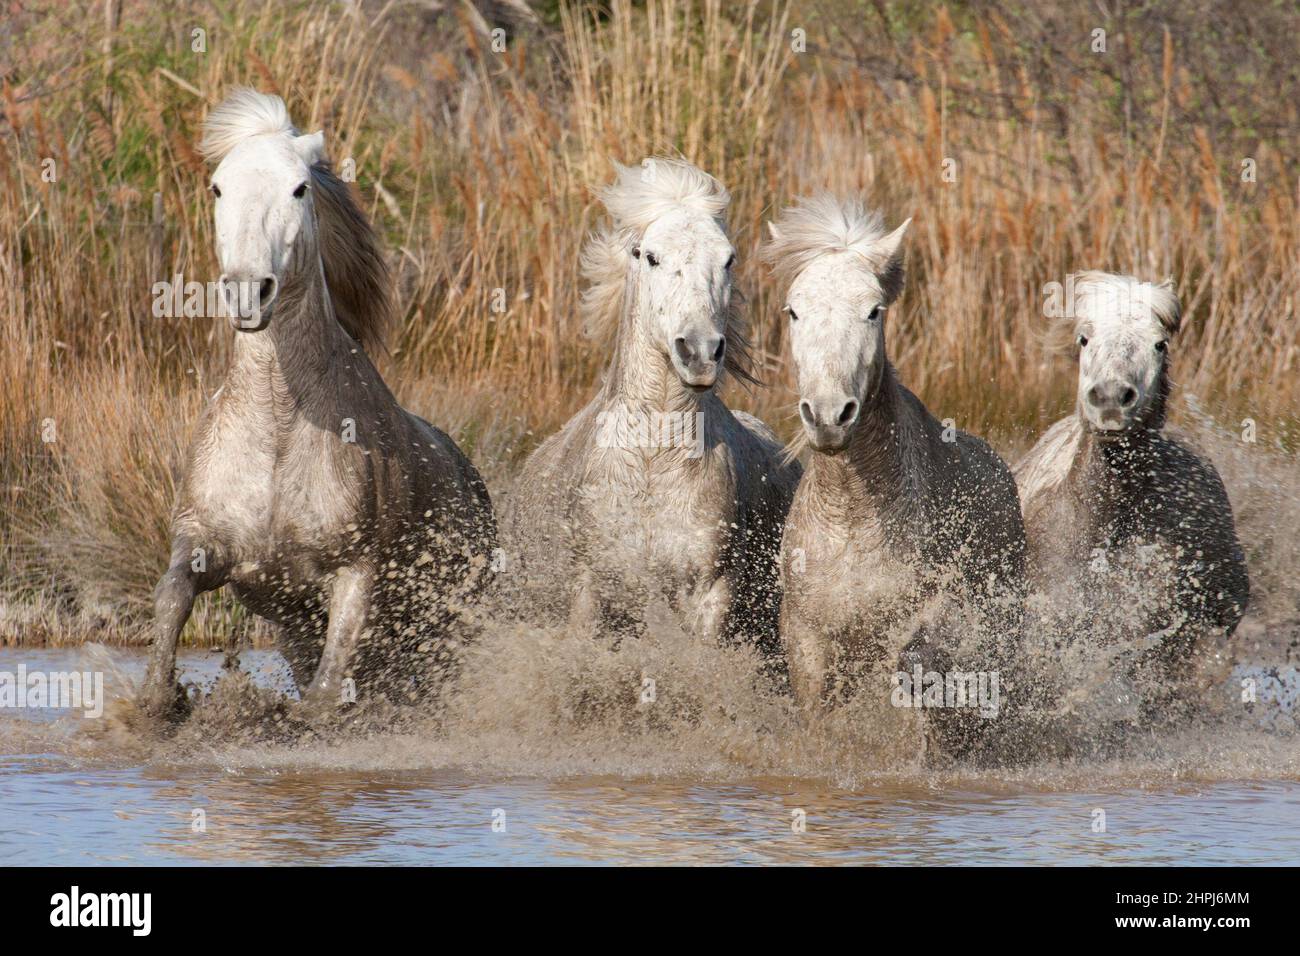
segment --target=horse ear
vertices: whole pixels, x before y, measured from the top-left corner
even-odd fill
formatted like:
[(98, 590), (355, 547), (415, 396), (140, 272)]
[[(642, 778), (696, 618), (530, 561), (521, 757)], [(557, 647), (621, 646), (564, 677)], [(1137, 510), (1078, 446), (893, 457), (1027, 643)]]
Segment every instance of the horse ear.
[(298, 136), (293, 139), (293, 146), (307, 165), (311, 167), (324, 158), (325, 148), (323, 130)]
[(774, 242), (779, 242), (782, 238), (782, 234), (777, 226), (774, 222), (769, 220), (767, 223), (770, 239)]
[(912, 220), (910, 217), (892, 232), (873, 243), (871, 249), (872, 260), (885, 265), (895, 258), (901, 258), (902, 240)]
[(873, 243), (869, 253), (869, 259), (884, 291), (886, 304), (890, 303), (901, 293), (904, 279), (904, 264), (903, 237), (912, 221), (910, 217), (892, 232)]
[(1180, 330), (1183, 318), (1181, 304), (1178, 298), (1175, 280), (1172, 276), (1167, 276), (1163, 281), (1156, 285), (1157, 295), (1155, 305), (1155, 313), (1168, 335), (1175, 336)]

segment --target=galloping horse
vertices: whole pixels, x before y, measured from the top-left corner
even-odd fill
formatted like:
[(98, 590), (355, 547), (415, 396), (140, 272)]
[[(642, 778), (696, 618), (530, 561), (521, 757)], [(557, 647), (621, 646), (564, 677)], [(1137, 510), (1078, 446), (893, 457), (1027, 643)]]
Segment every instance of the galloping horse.
[[(1170, 379), (1170, 345), (1181, 327), (1181, 309), (1170, 281), (1157, 284), (1122, 275), (1086, 271), (1070, 277), (1074, 305), (1058, 328), (1071, 334), (1078, 365), (1076, 412), (1053, 425), (1015, 469), (1028, 534), (1031, 578), (1039, 589), (1062, 593), (1061, 605), (1079, 608), (1089, 619), (1117, 620), (1120, 610), (1140, 611), (1136, 633), (1107, 635), (1138, 649), (1126, 675), (1136, 684), (1148, 718), (1177, 719), (1187, 703), (1184, 687), (1200, 655), (1231, 634), (1244, 614), (1250, 590), (1246, 561), (1236, 535), (1232, 507), (1214, 464), (1164, 431)], [(1152, 590), (1135, 610), (1130, 590), (1135, 583)]]
[(744, 640), (775, 652), (777, 554), (782, 524), (800, 468), (782, 463), (779, 443), (762, 421), (727, 407), (716, 392), (726, 373), (752, 382), (749, 354), (731, 284), (735, 253), (722, 221), (730, 196), (717, 180), (688, 163), (652, 158), (638, 168), (618, 167), (617, 181), (601, 195), (613, 221), (584, 251), (583, 270), (591, 283), (583, 302), (587, 321), (615, 331), (605, 382), (589, 404), (533, 453), (524, 466), (510, 526), (524, 556), (525, 575), (550, 581), (539, 593), (565, 591), (562, 613), (582, 624), (635, 626), (647, 601), (660, 596), (687, 618), (690, 629), (706, 640)]
[(280, 646), (306, 701), (328, 708), (346, 697), (350, 678), (357, 691), (408, 695), (446, 665), (461, 605), (478, 590), (494, 546), (495, 524), (486, 486), (450, 437), (399, 406), (362, 347), (378, 347), (389, 310), (389, 276), (369, 224), (323, 158), (323, 134), (298, 135), (280, 98), (241, 88), (212, 111), (205, 124), (203, 155), (218, 164), (211, 180), (223, 298), (236, 331), (232, 362), (224, 384), (204, 412), (187, 456), (172, 520), (172, 558), (155, 591), (156, 633), (139, 705), (156, 716), (176, 713), (180, 703), (174, 672), (176, 644), (197, 595), (228, 584), (245, 607), (280, 625)]
[[(886, 312), (903, 289), (903, 238), (908, 222), (891, 232), (859, 202), (820, 195), (785, 210), (773, 225), (763, 254), (788, 289), (785, 306), (800, 397), (799, 410), (804, 439), (814, 450), (790, 509), (783, 542), (781, 632), (797, 702), (814, 711), (835, 698), (853, 670), (892, 658), (906, 640), (911, 654), (931, 665), (958, 643), (953, 632), (965, 629), (948, 615), (948, 606), (975, 609), (995, 645), (1013, 639), (1022, 613), (1025, 537), (1010, 469), (984, 441), (955, 429), (947, 429), (900, 383), (886, 353)], [(1004, 655), (987, 653), (987, 647), (974, 655), (998, 668)]]

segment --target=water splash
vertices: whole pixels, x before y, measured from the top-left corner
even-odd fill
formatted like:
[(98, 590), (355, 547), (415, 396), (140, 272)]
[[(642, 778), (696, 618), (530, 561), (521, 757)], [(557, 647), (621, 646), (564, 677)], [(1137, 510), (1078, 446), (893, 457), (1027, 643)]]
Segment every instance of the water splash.
[(180, 728), (160, 736), (130, 705), (141, 664), (136, 654), (90, 646), (77, 651), (7, 651), (12, 660), (79, 654), (79, 665), (104, 671), (114, 701), (105, 719), (88, 729), (71, 716), (35, 724), (0, 713), (0, 743), (11, 753), (54, 753), (89, 760), (315, 770), (455, 770), (546, 778), (603, 777), (708, 780), (817, 780), (852, 788), (890, 785), (1060, 788), (1147, 785), (1163, 780), (1300, 779), (1300, 743), (1296, 723), (1300, 605), (1300, 501), (1294, 457), (1274, 444), (1246, 442), (1191, 409), (1183, 427), (1217, 465), (1229, 489), (1252, 574), (1252, 607), (1231, 644), (1203, 649), (1193, 715), (1171, 728), (1142, 728), (1136, 710), (1141, 692), (1126, 676), (1125, 655), (1141, 650), (1109, 641), (1151, 582), (1150, 568), (1128, 580), (1110, 615), (1098, 615), (1059, 594), (1033, 594), (1024, 666), (1036, 681), (1055, 690), (1044, 718), (1059, 743), (1002, 768), (935, 764), (918, 711), (891, 706), (883, 675), (827, 714), (811, 719), (799, 713), (752, 647), (715, 647), (700, 642), (665, 604), (650, 605), (639, 637), (620, 640), (572, 633), (566, 626), (529, 627), (497, 607), (484, 615), (478, 638), (464, 650), (453, 691), (425, 711), (367, 702), (330, 721), (301, 712), (273, 655), (245, 655), (245, 672), (220, 673), (217, 656), (188, 656), (186, 665), (202, 686), (191, 717)]

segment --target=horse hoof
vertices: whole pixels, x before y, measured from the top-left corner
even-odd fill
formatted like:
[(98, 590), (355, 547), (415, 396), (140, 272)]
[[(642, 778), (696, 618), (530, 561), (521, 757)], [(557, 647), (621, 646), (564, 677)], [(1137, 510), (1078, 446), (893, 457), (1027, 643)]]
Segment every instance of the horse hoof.
[(189, 698), (179, 683), (174, 683), (170, 686), (145, 686), (135, 698), (136, 707), (144, 714), (149, 717), (170, 722), (177, 722), (187, 717), (191, 709)]
[(349, 709), (350, 705), (341, 699), (337, 692), (310, 687), (303, 691), (295, 710), (303, 719), (310, 723), (328, 721), (337, 717)]

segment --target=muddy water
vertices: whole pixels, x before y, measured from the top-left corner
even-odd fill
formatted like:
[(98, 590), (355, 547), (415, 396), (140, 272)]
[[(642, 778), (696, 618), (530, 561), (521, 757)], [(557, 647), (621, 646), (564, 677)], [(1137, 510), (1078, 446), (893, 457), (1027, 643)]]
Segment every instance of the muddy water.
[[(525, 687), (517, 715), (498, 709), (493, 724), (454, 710), (434, 724), (320, 740), (238, 740), (196, 737), (151, 741), (134, 735), (115, 701), (98, 720), (52, 710), (0, 710), (0, 857), (9, 863), (479, 863), (483, 864), (600, 863), (1300, 863), (1300, 743), (1293, 732), (1299, 673), (1285, 668), (1237, 668), (1260, 681), (1260, 704), (1238, 720), (1157, 742), (1121, 758), (1075, 764), (1052, 762), (1005, 772), (939, 774), (891, 760), (875, 769), (834, 744), (832, 732), (812, 743), (783, 723), (774, 703), (714, 720), (707, 711), (691, 713), (689, 734), (675, 726), (587, 720), (569, 726)], [(144, 670), (141, 653), (92, 647), (78, 650), (4, 650), (0, 670), (98, 670), (106, 675), (108, 695), (125, 694)], [(283, 687), (287, 675), (275, 653), (247, 652), (241, 666), (261, 688)], [(209, 689), (220, 675), (220, 655), (192, 653), (182, 657), (183, 679)], [(544, 734), (521, 714), (546, 714)], [(1094, 832), (1099, 810), (1105, 813), (1105, 831)]]

